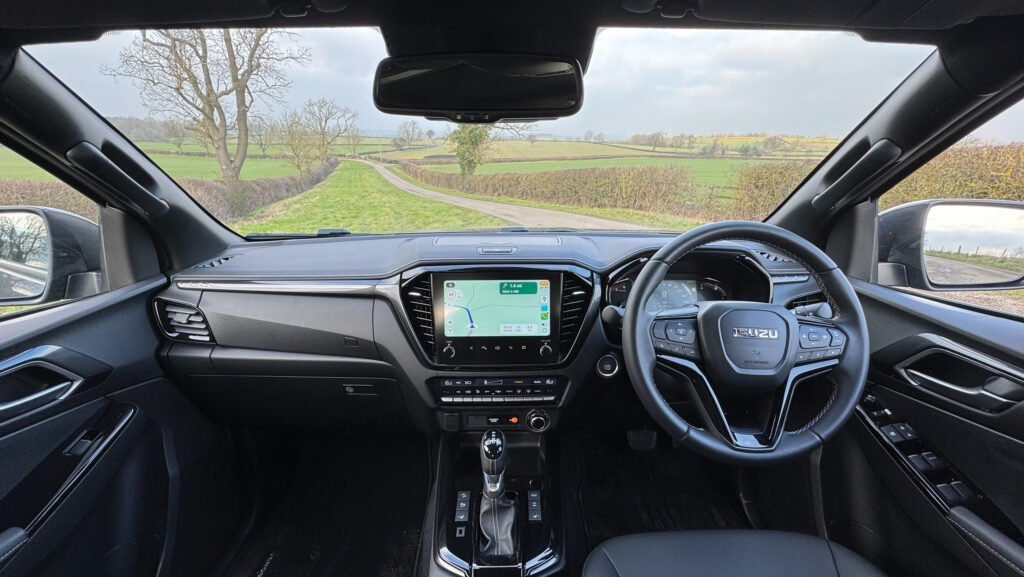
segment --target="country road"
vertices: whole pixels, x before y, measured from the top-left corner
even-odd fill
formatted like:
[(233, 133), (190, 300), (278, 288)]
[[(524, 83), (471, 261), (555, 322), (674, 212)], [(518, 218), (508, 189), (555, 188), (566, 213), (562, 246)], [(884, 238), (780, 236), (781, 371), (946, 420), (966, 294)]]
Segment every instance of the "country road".
[(997, 283), (1007, 282), (1016, 280), (1022, 276), (1020, 272), (939, 257), (927, 255), (925, 257), (927, 273), (930, 281), (936, 284), (967, 285)]
[(379, 174), (392, 185), (410, 194), (441, 201), (480, 212), (506, 220), (514, 224), (530, 228), (561, 228), (611, 230), (649, 230), (649, 227), (590, 216), (532, 207), (469, 198), (442, 193), (411, 184), (390, 171), (383, 165), (369, 161), (353, 159), (374, 167)]

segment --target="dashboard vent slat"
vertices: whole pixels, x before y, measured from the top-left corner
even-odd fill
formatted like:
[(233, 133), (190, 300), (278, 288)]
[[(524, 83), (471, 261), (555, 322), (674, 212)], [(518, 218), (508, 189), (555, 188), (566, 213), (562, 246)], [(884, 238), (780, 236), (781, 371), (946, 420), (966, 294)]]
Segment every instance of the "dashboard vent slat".
[(402, 299), (408, 317), (413, 326), (417, 338), (428, 356), (433, 358), (435, 350), (434, 319), (431, 278), (430, 274), (423, 274), (411, 281), (403, 290)]
[(161, 299), (154, 300), (157, 322), (164, 334), (173, 341), (184, 342), (214, 343), (213, 337), (206, 319), (202, 312), (193, 306)]
[(568, 353), (578, 335), (588, 308), (592, 294), (592, 287), (574, 274), (566, 272), (563, 276), (563, 281), (560, 308), (560, 323), (559, 342), (560, 352), (563, 357)]

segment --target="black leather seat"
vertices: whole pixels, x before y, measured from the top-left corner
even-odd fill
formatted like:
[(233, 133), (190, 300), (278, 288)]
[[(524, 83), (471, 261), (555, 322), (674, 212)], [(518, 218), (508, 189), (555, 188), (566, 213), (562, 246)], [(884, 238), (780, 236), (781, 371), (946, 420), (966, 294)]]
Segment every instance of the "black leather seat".
[(583, 569), (583, 577), (885, 577), (880, 571), (863, 558), (842, 546), (817, 537), (794, 533), (756, 530), (717, 530), (637, 534), (612, 539), (600, 545), (589, 556)]

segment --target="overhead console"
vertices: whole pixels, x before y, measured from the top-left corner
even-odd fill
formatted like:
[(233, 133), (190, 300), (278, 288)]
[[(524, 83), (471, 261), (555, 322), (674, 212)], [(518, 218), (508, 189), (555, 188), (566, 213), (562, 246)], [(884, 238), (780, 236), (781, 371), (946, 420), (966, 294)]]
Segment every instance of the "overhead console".
[(594, 279), (591, 271), (571, 266), (550, 266), (545, 268), (513, 267), (494, 267), (453, 268), (449, 267), (417, 269), (402, 276), (401, 291), (403, 305), (423, 352), (432, 365), (445, 368), (553, 367), (566, 361), (572, 353), (594, 293)]

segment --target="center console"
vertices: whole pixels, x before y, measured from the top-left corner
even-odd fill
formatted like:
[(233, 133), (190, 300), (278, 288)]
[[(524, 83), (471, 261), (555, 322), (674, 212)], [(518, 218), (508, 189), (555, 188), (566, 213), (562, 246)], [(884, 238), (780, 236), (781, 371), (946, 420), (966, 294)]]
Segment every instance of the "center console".
[(402, 278), (402, 303), (425, 359), (437, 372), (426, 382), (439, 409), (442, 428), (448, 431), (497, 429), (543, 432), (554, 424), (556, 412), (570, 384), (570, 364), (579, 344), (588, 313), (595, 311), (595, 276), (591, 271), (570, 265), (553, 265), (544, 267), (524, 266), (428, 267), (408, 271)]

